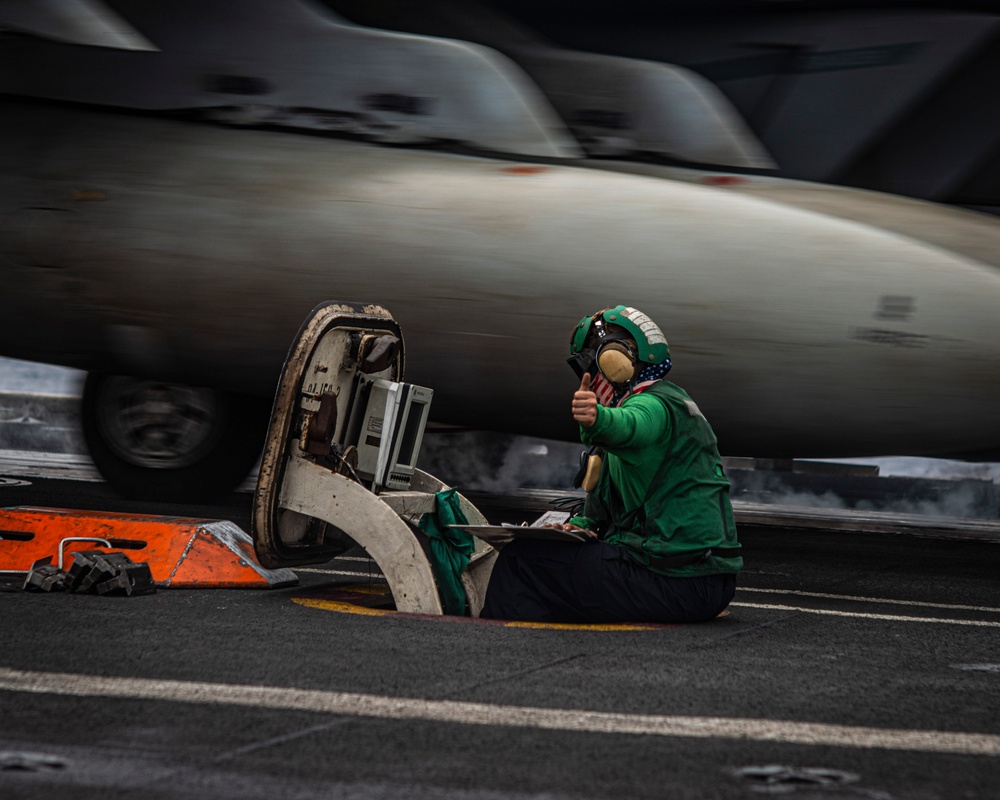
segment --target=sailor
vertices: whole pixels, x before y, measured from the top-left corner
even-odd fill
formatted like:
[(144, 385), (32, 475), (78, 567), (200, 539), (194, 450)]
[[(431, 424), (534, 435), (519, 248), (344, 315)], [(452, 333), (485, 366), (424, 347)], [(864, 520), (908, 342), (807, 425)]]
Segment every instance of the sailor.
[(588, 491), (582, 512), (558, 527), (584, 535), (584, 543), (519, 538), (503, 547), (491, 576), (482, 617), (515, 620), (582, 623), (639, 622), (681, 623), (713, 620), (731, 602), (742, 561), (729, 495), (729, 487), (712, 428), (687, 392), (664, 379), (671, 366), (668, 343), (658, 325), (636, 308), (620, 305), (583, 318), (572, 333), (569, 361), (581, 382), (572, 399), (572, 417), (579, 423), (581, 439), (591, 450), (583, 486)]

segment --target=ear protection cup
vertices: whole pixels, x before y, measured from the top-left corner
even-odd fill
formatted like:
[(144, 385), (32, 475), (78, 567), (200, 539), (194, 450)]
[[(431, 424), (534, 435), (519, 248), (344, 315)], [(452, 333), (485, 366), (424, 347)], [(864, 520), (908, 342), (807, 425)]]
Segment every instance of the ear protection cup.
[(601, 347), (597, 356), (597, 364), (601, 372), (607, 380), (613, 384), (625, 384), (637, 377), (638, 369), (634, 354), (623, 342), (611, 341)]

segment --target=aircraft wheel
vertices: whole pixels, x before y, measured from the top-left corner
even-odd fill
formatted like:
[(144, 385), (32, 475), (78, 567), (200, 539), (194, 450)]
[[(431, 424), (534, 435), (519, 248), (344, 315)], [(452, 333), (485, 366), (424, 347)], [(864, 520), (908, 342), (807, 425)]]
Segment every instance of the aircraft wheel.
[(99, 471), (112, 486), (129, 498), (162, 501), (193, 502), (208, 501), (236, 488), (248, 476), (263, 446), (270, 405), (260, 398), (133, 377), (90, 373), (84, 386), (82, 409), (83, 430), (88, 449)]

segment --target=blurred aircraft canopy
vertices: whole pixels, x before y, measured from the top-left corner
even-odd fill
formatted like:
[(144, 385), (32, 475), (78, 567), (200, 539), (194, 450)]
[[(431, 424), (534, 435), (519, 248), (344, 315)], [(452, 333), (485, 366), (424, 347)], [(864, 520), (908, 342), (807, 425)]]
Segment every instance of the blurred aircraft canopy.
[(100, 0), (0, 0), (0, 30), (5, 28), (72, 44), (136, 51), (156, 51), (156, 47), (152, 44), (119, 15)]
[[(345, 133), (393, 144), (453, 143), (493, 152), (549, 158), (576, 158), (585, 150), (590, 155), (658, 154), (683, 162), (747, 168), (772, 168), (773, 161), (730, 103), (711, 83), (688, 69), (649, 61), (579, 52), (553, 46), (485, 5), (442, 1), (413, 5), (360, 5), (360, 27), (330, 9), (293, 0), (177, 0), (165, 6), (145, 0), (117, 0), (114, 11), (95, 0), (46, 0), (33, 10), (0, 0), (0, 24), (46, 37), (115, 48), (56, 49), (37, 42), (10, 40), (0, 50), (0, 92), (148, 110), (199, 109), (215, 120), (233, 124), (267, 125)], [(121, 36), (89, 41), (79, 29), (85, 20), (102, 21), (107, 32), (115, 20), (158, 43), (156, 54), (122, 52)], [(62, 21), (71, 38), (55, 35), (52, 20)]]
[(0, 92), (144, 110), (202, 110), (220, 121), (236, 124), (266, 124), (353, 134), (385, 143), (408, 144), (448, 141), (506, 153), (557, 158), (577, 157), (580, 149), (540, 91), (518, 67), (497, 52), (474, 44), (362, 28), (347, 23), (329, 11), (293, 0), (178, 0), (165, 4), (136, 0), (116, 2), (118, 11), (161, 48), (155, 54), (91, 48), (69, 51), (52, 42), (10, 38), (0, 48)]
[(775, 164), (750, 129), (721, 92), (713, 84), (691, 70), (653, 61), (583, 52), (559, 47), (495, 8), (475, 0), (427, 0), (417, 3), (392, 0), (376, 3), (361, 0), (326, 0), (327, 4), (353, 20), (369, 26), (475, 42), (501, 52), (519, 64), (538, 85), (590, 156), (626, 156), (630, 154), (654, 154), (685, 162), (770, 170)]

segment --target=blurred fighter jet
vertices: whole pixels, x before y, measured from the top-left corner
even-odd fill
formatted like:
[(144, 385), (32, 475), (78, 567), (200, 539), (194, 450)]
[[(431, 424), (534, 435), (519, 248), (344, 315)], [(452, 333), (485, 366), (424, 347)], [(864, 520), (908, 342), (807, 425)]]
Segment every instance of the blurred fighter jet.
[[(763, 143), (786, 177), (859, 187), (1000, 212), (1000, 108), (992, 100), (1000, 65), (1000, 3), (994, 0), (756, 0), (592, 0), (585, 4), (556, 0), (495, 0), (537, 39), (541, 34), (565, 47), (668, 63), (695, 71), (720, 89)], [(391, 2), (361, 3), (356, 0), (325, 0), (364, 21), (356, 5), (369, 15)], [(396, 13), (392, 26), (409, 26)]]
[(180, 498), (210, 495), (242, 480), (260, 449), (266, 411), (285, 352), (300, 323), (319, 301), (336, 299), (377, 303), (392, 311), (407, 338), (407, 380), (435, 388), (434, 417), (458, 425), (562, 438), (575, 435), (564, 406), (573, 378), (564, 364), (570, 329), (583, 314), (624, 301), (657, 319), (671, 339), (675, 379), (695, 394), (729, 456), (840, 456), (893, 453), (995, 458), (1000, 452), (1000, 269), (1000, 224), (993, 217), (898, 197), (763, 176), (770, 157), (716, 87), (684, 68), (562, 50), (526, 34), (479, 36), (485, 43), (359, 26), (307, 0), (181, 0), (165, 5), (144, 0), (0, 2), (0, 319), (0, 354), (86, 369), (83, 426), (96, 463), (108, 479), (130, 495)]

